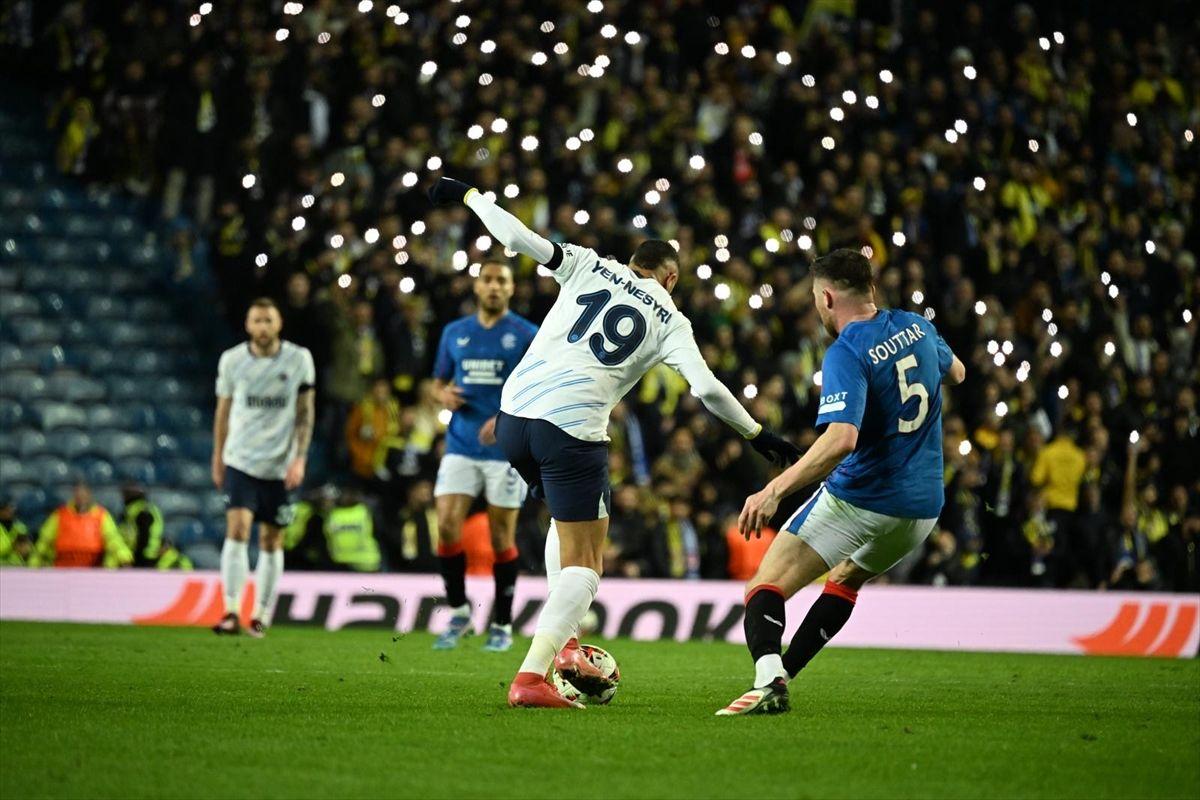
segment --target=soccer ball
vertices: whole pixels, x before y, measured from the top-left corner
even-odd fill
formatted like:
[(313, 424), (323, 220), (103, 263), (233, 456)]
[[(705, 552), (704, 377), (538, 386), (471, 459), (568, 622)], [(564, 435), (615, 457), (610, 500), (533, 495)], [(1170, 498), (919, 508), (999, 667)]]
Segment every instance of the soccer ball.
[(611, 680), (612, 684), (598, 693), (589, 693), (590, 687), (577, 687), (555, 670), (552, 675), (553, 684), (560, 694), (570, 700), (583, 702), (589, 704), (601, 705), (609, 703), (615, 695), (619, 686), (620, 672), (616, 661), (610, 653), (599, 647), (587, 644), (579, 644), (580, 649), (586, 658)]

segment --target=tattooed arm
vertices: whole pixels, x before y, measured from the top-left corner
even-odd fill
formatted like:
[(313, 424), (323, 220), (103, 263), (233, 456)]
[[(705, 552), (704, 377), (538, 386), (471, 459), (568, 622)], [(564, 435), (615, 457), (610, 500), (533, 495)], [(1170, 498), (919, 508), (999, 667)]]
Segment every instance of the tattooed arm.
[(294, 429), (295, 457), (289, 465), (285, 479), (285, 487), (290, 490), (299, 487), (303, 482), (305, 475), (307, 452), (311, 443), (315, 418), (315, 389), (309, 388), (300, 392), (297, 399), (296, 415)]

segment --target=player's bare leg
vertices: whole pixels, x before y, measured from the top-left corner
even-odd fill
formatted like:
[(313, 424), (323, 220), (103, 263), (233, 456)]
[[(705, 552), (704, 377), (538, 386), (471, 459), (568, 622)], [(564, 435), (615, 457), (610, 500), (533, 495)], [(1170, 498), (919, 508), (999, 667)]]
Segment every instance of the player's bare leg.
[(252, 637), (262, 638), (271, 621), (279, 581), (282, 575), (284, 563), (283, 540), (283, 529), (277, 526), (259, 523), (259, 552), (255, 571), (256, 599), (252, 620), (246, 632)]
[(493, 611), (488, 630), (487, 638), (483, 649), (490, 652), (507, 652), (512, 647), (512, 608), (518, 571), (518, 552), (515, 544), (516, 530), (519, 508), (506, 508), (488, 505), (488, 517), (490, 534), (495, 560), (493, 567), (495, 589)]
[(528, 653), (510, 688), (509, 704), (515, 706), (562, 707), (584, 707), (560, 696), (544, 678), (556, 656), (573, 633), (594, 599), (602, 566), (603, 544), (607, 534), (608, 518), (589, 521), (571, 522), (556, 520), (562, 569), (541, 613), (536, 631)]
[(781, 657), (785, 601), (828, 570), (826, 563), (812, 548), (797, 536), (784, 533), (776, 537), (755, 574), (747, 584), (745, 619), (744, 623), (747, 644), (755, 663), (756, 676), (753, 687), (719, 711), (716, 715), (769, 714), (786, 712), (789, 708), (786, 671)]
[(248, 542), (253, 521), (253, 512), (246, 508), (231, 508), (226, 511), (226, 536), (222, 547), (220, 568), (226, 615), (212, 628), (216, 634), (236, 634), (240, 632), (239, 614), (242, 594), (249, 571)]
[(465, 590), (466, 559), (461, 540), (463, 522), (474, 498), (470, 495), (448, 494), (435, 498), (439, 532), (438, 556), (445, 587), (447, 604), (452, 608), (452, 616), (448, 627), (434, 643), (434, 649), (454, 649), (462, 637), (471, 634), (471, 608)]

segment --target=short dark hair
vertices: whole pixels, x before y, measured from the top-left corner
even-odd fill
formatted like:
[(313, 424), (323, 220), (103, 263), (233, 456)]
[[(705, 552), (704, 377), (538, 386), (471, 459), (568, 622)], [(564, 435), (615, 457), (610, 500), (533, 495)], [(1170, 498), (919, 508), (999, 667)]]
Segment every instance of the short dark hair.
[(631, 264), (649, 271), (656, 271), (663, 267), (669, 262), (673, 262), (678, 266), (680, 262), (679, 255), (675, 248), (668, 242), (660, 240), (646, 240), (636, 248), (631, 259)]
[(870, 262), (860, 251), (842, 247), (818, 259), (812, 265), (811, 272), (814, 278), (820, 278), (828, 281), (840, 289), (852, 291), (863, 294), (868, 294), (874, 282)]
[(275, 301), (271, 297), (262, 296), (254, 299), (250, 304), (249, 308), (270, 308), (278, 310), (278, 307)]

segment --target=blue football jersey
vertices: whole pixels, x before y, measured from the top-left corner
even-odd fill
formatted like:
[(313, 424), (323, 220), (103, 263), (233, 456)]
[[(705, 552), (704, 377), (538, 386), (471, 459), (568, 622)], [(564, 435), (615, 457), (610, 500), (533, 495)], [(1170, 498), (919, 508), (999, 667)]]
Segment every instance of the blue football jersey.
[(944, 501), (943, 479), (941, 382), (952, 363), (953, 355), (932, 324), (920, 315), (900, 310), (882, 310), (871, 320), (853, 322), (845, 327), (825, 355), (822, 368), (821, 398), (816, 423), (819, 428), (833, 422), (853, 423), (859, 430), (856, 450), (843, 460), (828, 477), (825, 485), (833, 495), (860, 508), (895, 517), (921, 519), (938, 517)]
[(516, 314), (509, 312), (490, 328), (484, 328), (474, 314), (463, 317), (447, 325), (442, 332), (434, 367), (434, 377), (444, 381), (451, 381), (462, 389), (464, 405), (454, 412), (448, 429), (446, 452), (478, 459), (506, 460), (498, 447), (479, 444), (478, 435), (482, 425), (499, 411), (503, 384), (529, 347), (538, 329), (536, 325)]

